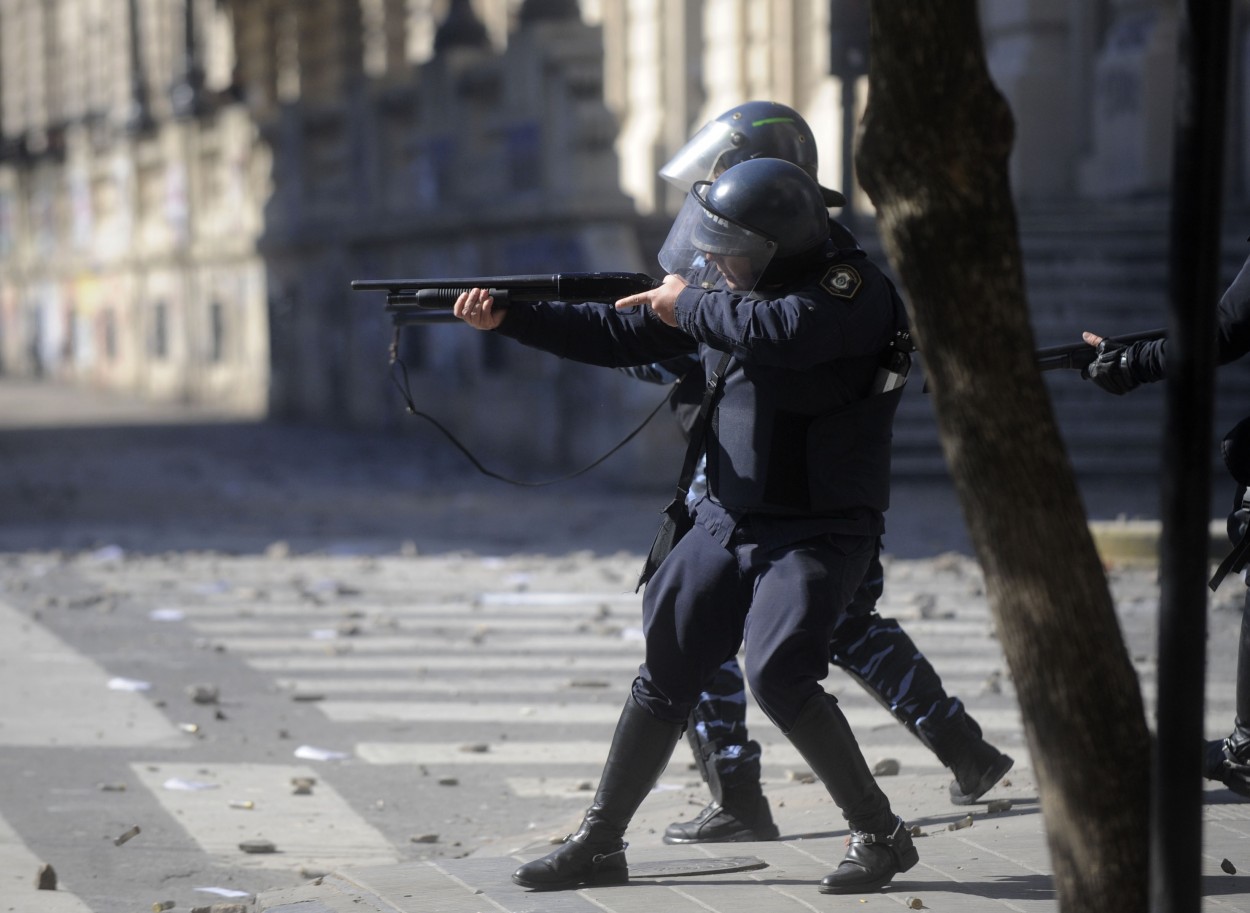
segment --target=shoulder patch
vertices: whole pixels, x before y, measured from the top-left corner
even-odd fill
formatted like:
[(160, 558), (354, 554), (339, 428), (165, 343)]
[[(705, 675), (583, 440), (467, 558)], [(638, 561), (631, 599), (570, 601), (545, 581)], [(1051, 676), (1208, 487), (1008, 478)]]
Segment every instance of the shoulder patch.
[(863, 285), (862, 278), (857, 270), (847, 264), (839, 264), (830, 268), (821, 280), (820, 284), (829, 294), (846, 299), (853, 299)]

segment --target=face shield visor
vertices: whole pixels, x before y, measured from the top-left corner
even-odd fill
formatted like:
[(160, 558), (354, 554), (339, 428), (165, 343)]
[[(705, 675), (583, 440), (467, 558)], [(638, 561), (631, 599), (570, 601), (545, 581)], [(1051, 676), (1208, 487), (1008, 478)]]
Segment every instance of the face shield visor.
[(773, 240), (714, 211), (705, 200), (711, 182), (698, 181), (691, 189), (659, 253), (658, 260), (666, 273), (681, 275), (693, 284), (713, 266), (731, 290), (744, 294), (751, 294), (774, 255), (777, 245)]
[(726, 154), (735, 150), (734, 130), (730, 125), (720, 121), (711, 121), (698, 131), (659, 171), (661, 178), (683, 191), (690, 189), (698, 181), (712, 180), (736, 161), (731, 160), (721, 161)]
[[(816, 177), (815, 143), (808, 143), (809, 149), (805, 153), (799, 140), (797, 128), (785, 134), (774, 134), (770, 139), (757, 133), (764, 121), (751, 125), (758, 130), (751, 136), (723, 120), (714, 120), (702, 127), (659, 171), (660, 177), (684, 192), (700, 181), (711, 181), (732, 166), (751, 157), (778, 157), (797, 164)], [(821, 191), (827, 207), (838, 208), (847, 206), (847, 199), (841, 192), (821, 186)]]

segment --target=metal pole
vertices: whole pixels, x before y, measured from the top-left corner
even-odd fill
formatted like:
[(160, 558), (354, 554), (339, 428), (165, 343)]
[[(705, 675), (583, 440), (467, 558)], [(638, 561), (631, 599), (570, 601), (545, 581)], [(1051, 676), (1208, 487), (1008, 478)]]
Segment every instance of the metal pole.
[(854, 233), (858, 214), (855, 189), (856, 185), (854, 163), (855, 135), (857, 122), (856, 101), (856, 77), (846, 72), (841, 77), (842, 134), (842, 172), (840, 189), (848, 200), (839, 217)]
[(196, 9), (195, 0), (183, 0), (183, 43), (184, 53), (183, 70), (171, 88), (171, 100), (175, 114), (180, 117), (194, 117), (204, 113), (204, 74), (199, 53), (195, 13)]
[(149, 103), (147, 84), (144, 74), (140, 14), (138, 0), (128, 0), (128, 23), (130, 35), (130, 105), (126, 125), (127, 129), (133, 132), (144, 132), (153, 126)]
[(1151, 910), (1155, 913), (1186, 913), (1199, 907), (1202, 834), (1202, 757), (1210, 487), (1215, 339), (1215, 306), (1220, 294), (1221, 208), (1226, 86), (1230, 24), (1230, 0), (1190, 0), (1179, 4), (1177, 84), (1170, 239), (1166, 406), (1162, 464), (1161, 600), (1159, 622), (1157, 729), (1152, 782), (1151, 858)]
[(854, 234), (860, 215), (856, 203), (856, 184), (854, 163), (855, 137), (858, 120), (856, 97), (857, 79), (868, 72), (868, 62), (871, 17), (869, 0), (829, 0), (830, 40), (830, 73), (840, 80), (841, 132), (841, 166), (840, 189), (848, 200), (838, 217)]

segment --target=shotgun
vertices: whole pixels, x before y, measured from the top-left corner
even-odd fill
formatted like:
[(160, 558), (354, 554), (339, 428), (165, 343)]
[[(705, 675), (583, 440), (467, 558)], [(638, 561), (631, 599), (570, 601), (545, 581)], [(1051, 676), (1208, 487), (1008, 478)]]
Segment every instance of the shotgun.
[(612, 303), (621, 298), (658, 287), (661, 282), (646, 274), (625, 272), (598, 272), (476, 277), (464, 278), (353, 280), (350, 287), (355, 291), (386, 291), (386, 311), (391, 314), (396, 326), (449, 322), (447, 314), (461, 294), (473, 288), (487, 289), (494, 300), (494, 306), (506, 308), (513, 303), (549, 301)]

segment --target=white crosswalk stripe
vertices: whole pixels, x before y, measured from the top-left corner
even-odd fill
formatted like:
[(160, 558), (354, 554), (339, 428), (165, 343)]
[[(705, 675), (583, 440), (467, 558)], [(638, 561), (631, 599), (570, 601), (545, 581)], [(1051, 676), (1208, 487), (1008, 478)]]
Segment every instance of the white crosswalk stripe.
[[(278, 687), (303, 695), (320, 695), (385, 694), (397, 697), (418, 699), (432, 695), (453, 696), (484, 694), (512, 695), (525, 692), (544, 695), (588, 695), (605, 691), (621, 695), (632, 679), (637, 668), (635, 664), (610, 676), (603, 674), (572, 676), (566, 671), (555, 675), (538, 673), (500, 677), (423, 676), (399, 675), (387, 677), (276, 679)], [(470, 674), (472, 670), (462, 666), (463, 673)]]
[[(436, 670), (449, 674), (509, 671), (533, 672), (536, 664), (534, 658), (507, 651), (497, 654), (487, 650), (470, 657), (422, 654), (366, 655), (337, 654), (330, 651), (315, 652), (298, 655), (252, 655), (248, 657), (249, 665), (258, 670), (267, 672), (336, 675), (343, 673), (373, 674), (387, 672), (412, 675)], [(597, 655), (591, 657), (579, 656), (544, 656), (545, 671), (563, 670), (571, 672), (605, 673), (626, 671), (635, 672), (641, 660), (641, 654), (625, 656)]]
[[(595, 704), (564, 703), (546, 710), (537, 703), (504, 702), (478, 703), (411, 701), (325, 701), (318, 705), (330, 719), (338, 722), (379, 721), (411, 721), (432, 723), (458, 720), (485, 723), (531, 723), (543, 725), (554, 721), (612, 726), (619, 717), (623, 694), (618, 692), (609, 701)], [(877, 704), (859, 706), (843, 706), (843, 712), (854, 730), (898, 725), (891, 715)], [(979, 711), (977, 718), (987, 730), (1006, 730), (1019, 725), (1018, 711)], [(762, 727), (767, 724), (761, 717), (756, 716)]]
[(310, 637), (213, 637), (214, 645), (238, 654), (294, 653), (313, 654), (356, 653), (369, 654), (401, 653), (419, 659), (427, 649), (437, 654), (482, 652), (484, 643), (513, 652), (527, 651), (533, 654), (559, 654), (566, 650), (582, 653), (616, 653), (627, 650), (641, 657), (641, 635), (636, 639), (587, 635), (520, 637), (504, 640), (506, 634), (488, 633), (477, 639), (450, 640), (433, 637), (381, 636), (341, 638), (322, 640)]
[[(209, 855), (221, 864), (240, 868), (263, 867), (297, 870), (302, 866), (324, 869), (340, 866), (386, 865), (399, 861), (396, 852), (384, 836), (366, 822), (314, 769), (303, 765), (218, 763), (206, 764), (133, 763), (133, 773)], [(241, 842), (263, 838), (274, 845), (276, 853), (240, 853)], [(308, 794), (296, 794), (291, 785), (295, 777), (317, 781)], [(251, 802), (253, 808), (240, 808), (238, 804)]]
[[(606, 741), (508, 741), (490, 744), (367, 742), (356, 745), (356, 754), (362, 760), (377, 764), (393, 765), (402, 764), (435, 767), (468, 766), (510, 766), (535, 765), (571, 777), (566, 768), (585, 767), (596, 773), (602, 766), (606, 751)], [(785, 739), (779, 736), (773, 739), (764, 738), (762, 742), (764, 765), (767, 773), (783, 774), (787, 770), (806, 770), (807, 766), (799, 754)], [(932, 754), (913, 738), (911, 743), (890, 744), (889, 756), (899, 761), (905, 771), (931, 773), (941, 768)], [(688, 753), (678, 747), (664, 779), (682, 779), (688, 762)], [(874, 750), (873, 757), (882, 752)]]

